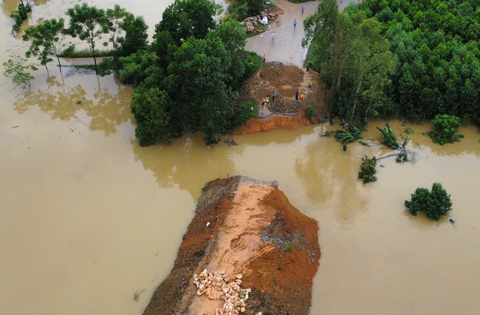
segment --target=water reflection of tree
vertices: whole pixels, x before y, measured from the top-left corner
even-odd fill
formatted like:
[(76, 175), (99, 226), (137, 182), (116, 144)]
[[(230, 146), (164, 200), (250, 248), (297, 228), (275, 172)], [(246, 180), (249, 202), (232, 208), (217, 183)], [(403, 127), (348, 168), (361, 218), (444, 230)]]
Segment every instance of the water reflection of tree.
[(136, 161), (141, 161), (144, 168), (153, 171), (156, 180), (162, 188), (171, 188), (176, 186), (183, 190), (187, 190), (195, 201), (198, 198), (201, 192), (202, 187), (209, 181), (218, 178), (222, 178), (235, 175), (235, 168), (231, 156), (232, 152), (241, 153), (242, 149), (241, 146), (229, 147), (222, 143), (215, 146), (209, 147), (205, 146), (200, 135), (195, 134), (193, 135), (186, 135), (179, 139), (174, 140), (171, 145), (158, 145), (147, 147), (140, 147), (137, 140), (131, 140), (134, 155)]
[(295, 164), (295, 168), (297, 175), (304, 183), (307, 197), (316, 204), (327, 205), (332, 205), (334, 212), (338, 219), (346, 223), (350, 223), (358, 213), (364, 212), (369, 202), (361, 191), (365, 189), (357, 179), (360, 162), (360, 158), (364, 152), (362, 147), (353, 145), (349, 146), (349, 151), (345, 152), (341, 151), (341, 146), (332, 139), (321, 138), (320, 140), (309, 145), (306, 149), (306, 155), (302, 158), (298, 158)]
[(112, 76), (101, 79), (105, 87), (101, 86), (95, 75), (82, 73), (75, 76), (65, 78), (65, 83), (59, 82), (55, 76), (51, 76), (47, 78), (46, 83), (42, 85), (40, 89), (29, 91), (19, 97), (14, 104), (16, 111), (22, 114), (29, 110), (31, 107), (36, 106), (43, 112), (51, 115), (52, 119), (69, 120), (73, 118), (77, 119), (82, 113), (87, 115), (90, 119), (89, 127), (93, 130), (101, 130), (107, 136), (116, 132), (116, 127), (130, 120), (132, 116), (130, 112), (131, 92), (131, 88), (117, 83)]

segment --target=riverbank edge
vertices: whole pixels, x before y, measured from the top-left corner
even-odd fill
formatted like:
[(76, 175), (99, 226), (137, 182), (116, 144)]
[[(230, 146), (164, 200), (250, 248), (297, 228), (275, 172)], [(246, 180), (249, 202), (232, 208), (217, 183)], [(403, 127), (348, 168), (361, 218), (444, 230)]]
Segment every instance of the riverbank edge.
[(286, 130), (294, 130), (302, 127), (309, 126), (313, 124), (317, 124), (321, 121), (317, 118), (309, 119), (306, 114), (306, 108), (293, 115), (280, 115), (278, 114), (272, 115), (266, 118), (252, 118), (247, 121), (244, 125), (236, 129), (231, 133), (234, 135), (242, 135), (253, 134), (259, 132), (264, 132), (277, 129)]

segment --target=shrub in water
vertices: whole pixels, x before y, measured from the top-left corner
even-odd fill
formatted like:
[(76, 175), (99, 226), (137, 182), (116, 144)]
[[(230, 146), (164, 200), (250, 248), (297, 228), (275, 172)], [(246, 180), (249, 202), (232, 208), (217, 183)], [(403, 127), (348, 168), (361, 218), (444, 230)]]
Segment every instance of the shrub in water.
[(432, 125), (432, 130), (428, 134), (432, 139), (436, 143), (443, 145), (449, 143), (459, 142), (463, 135), (457, 135), (456, 133), (461, 124), (460, 119), (453, 115), (438, 115), (431, 121)]
[(411, 201), (405, 201), (405, 205), (413, 215), (417, 215), (421, 211), (425, 212), (428, 218), (434, 220), (438, 220), (452, 210), (452, 203), (450, 199), (450, 195), (445, 191), (440, 183), (434, 183), (431, 192), (426, 188), (417, 188), (414, 194), (411, 195)]
[(359, 179), (362, 179), (364, 183), (367, 183), (376, 181), (377, 179), (375, 175), (376, 173), (376, 168), (377, 160), (375, 157), (369, 158), (366, 155), (363, 159), (362, 157), (362, 162), (360, 170), (358, 175)]

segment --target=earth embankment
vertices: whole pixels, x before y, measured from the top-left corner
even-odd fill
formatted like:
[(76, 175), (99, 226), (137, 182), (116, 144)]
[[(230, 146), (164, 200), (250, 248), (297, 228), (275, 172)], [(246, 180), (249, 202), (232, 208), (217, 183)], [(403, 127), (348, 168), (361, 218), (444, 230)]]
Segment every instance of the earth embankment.
[[(318, 239), (318, 226), (315, 220), (306, 216), (290, 204), (287, 197), (279, 190), (276, 182), (264, 182), (245, 177), (238, 176), (211, 181), (204, 187), (193, 218), (184, 237), (171, 273), (158, 287), (143, 315), (172, 314), (213, 315), (220, 310), (225, 303), (225, 296), (220, 289), (218, 294), (202, 294), (194, 284), (194, 275), (198, 275), (205, 269), (212, 272), (219, 272), (231, 275), (242, 275), (241, 286), (250, 293), (242, 313), (247, 314), (275, 314), (308, 315), (311, 304), (313, 278), (319, 266), (320, 250)], [(242, 312), (238, 309), (225, 314), (234, 314)]]

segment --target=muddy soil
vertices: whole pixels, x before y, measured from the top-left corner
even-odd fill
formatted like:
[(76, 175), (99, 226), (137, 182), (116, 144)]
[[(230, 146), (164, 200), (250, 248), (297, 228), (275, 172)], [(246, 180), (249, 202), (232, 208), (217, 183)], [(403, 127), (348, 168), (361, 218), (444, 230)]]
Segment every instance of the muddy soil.
[(279, 115), (273, 115), (267, 118), (253, 118), (248, 120), (246, 124), (234, 130), (232, 134), (237, 135), (242, 135), (251, 134), (263, 131), (267, 131), (276, 129), (293, 130), (302, 127), (311, 125), (313, 121), (313, 123), (317, 123), (320, 121), (315, 118), (311, 122), (306, 115), (305, 110), (302, 110), (293, 116)]
[[(325, 92), (320, 83), (320, 78), (318, 73), (310, 69), (308, 72), (304, 69), (295, 66), (291, 66), (276, 62), (266, 63), (264, 67), (249, 78), (241, 90), (239, 99), (236, 104), (238, 105), (246, 101), (255, 101), (261, 105), (261, 100), (268, 95), (270, 96), (270, 103), (264, 108), (260, 108), (260, 113), (259, 117), (265, 117), (274, 114), (282, 115), (283, 114), (293, 115), (310, 106), (317, 108), (317, 117), (327, 117), (328, 113), (324, 99)], [(296, 99), (296, 91), (305, 95), (305, 99), (302, 101)], [(275, 101), (272, 97), (274, 90), (276, 94)]]
[(173, 268), (170, 274), (158, 287), (143, 315), (174, 314), (215, 314), (215, 307), (220, 301), (210, 301), (205, 296), (197, 297), (195, 286), (191, 283), (194, 272), (198, 274), (204, 269), (224, 271), (230, 274), (243, 273), (242, 287), (253, 289), (251, 296), (247, 302), (245, 314), (256, 314), (260, 312), (274, 314), (304, 315), (309, 314), (312, 296), (312, 280), (319, 266), (320, 250), (318, 242), (318, 226), (315, 220), (304, 215), (289, 203), (288, 199), (278, 188), (276, 182), (261, 182), (245, 177), (238, 176), (225, 179), (211, 181), (204, 188), (198, 202), (195, 215), (184, 236)]

